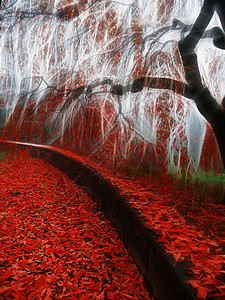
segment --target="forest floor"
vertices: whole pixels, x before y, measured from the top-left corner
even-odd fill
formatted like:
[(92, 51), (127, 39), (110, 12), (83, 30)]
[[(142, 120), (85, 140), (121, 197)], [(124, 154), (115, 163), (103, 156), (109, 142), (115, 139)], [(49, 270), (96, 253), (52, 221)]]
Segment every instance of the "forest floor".
[(207, 175), (199, 175), (199, 179), (204, 176), (203, 180), (196, 179), (194, 180), (188, 179), (184, 177), (178, 177), (168, 174), (153, 174), (149, 173), (147, 174), (137, 168), (126, 168), (121, 171), (121, 175), (130, 178), (164, 199), (167, 204), (179, 211), (188, 221), (193, 223), (201, 228), (210, 235), (213, 235), (222, 238), (225, 243), (225, 206), (222, 202), (225, 195), (225, 185), (220, 175), (216, 176), (213, 174)]
[[(159, 197), (155, 197), (156, 203), (149, 205), (151, 212), (145, 208), (146, 203), (135, 204), (135, 207), (142, 211), (142, 215), (146, 220), (148, 225), (159, 233), (161, 231), (161, 236), (158, 240), (164, 244), (167, 252), (172, 253), (177, 264), (190, 260), (192, 265), (189, 275), (192, 277), (189, 282), (192, 286), (198, 290), (198, 297), (204, 299), (225, 299), (225, 206), (222, 202), (224, 195), (224, 183), (222, 183), (221, 178), (217, 181), (214, 175), (212, 181), (207, 177), (207, 181), (193, 180), (186, 180), (167, 174), (147, 174), (135, 168), (126, 168), (121, 173), (121, 177), (126, 178), (143, 187), (144, 191), (152, 193)], [(174, 231), (178, 237), (172, 238), (170, 231), (170, 224), (166, 219), (170, 216), (166, 210), (166, 206), (169, 212), (169, 207), (173, 210), (175, 209), (178, 213), (177, 218), (179, 215), (184, 218), (186, 225), (180, 228), (180, 232)], [(149, 223), (149, 216), (155, 217), (158, 221)], [(189, 226), (196, 229), (189, 232)], [(174, 241), (174, 247), (169, 247)], [(215, 253), (214, 259), (210, 254)], [(213, 247), (209, 249), (210, 243)], [(156, 209), (160, 210), (159, 215)]]
[[(68, 248), (74, 247), (68, 239), (66, 247), (60, 234), (60, 242), (55, 238), (54, 228), (60, 228), (65, 236), (64, 228), (70, 233), (71, 213), (74, 214), (80, 204), (83, 209), (78, 215), (85, 215), (89, 220), (100, 214), (93, 203), (95, 208), (91, 208), (93, 215), (89, 216), (90, 204), (84, 207), (81, 203), (74, 207), (66, 192), (70, 187), (65, 176), (61, 174), (61, 180), (52, 178), (52, 166), (43, 165), (42, 172), (35, 170), (33, 164), (28, 162), (26, 171), (21, 169), (26, 161), (23, 157), (23, 164), (16, 162), (4, 160), (0, 167), (3, 168), (0, 174), (6, 176), (0, 183), (5, 189), (6, 197), (2, 204), (8, 203), (7, 215), (5, 210), (1, 216), (8, 219), (8, 224), (3, 223), (6, 234), (11, 235), (9, 239), (5, 238), (3, 246), (7, 240), (5, 251), (7, 255), (0, 264), (9, 268), (4, 276), (5, 284), (0, 288), (0, 292), (16, 294), (14, 289), (23, 289), (28, 284), (26, 280), (19, 286), (18, 282), (25, 278), (30, 278), (32, 283), (28, 293), (34, 293), (40, 284), (44, 285), (43, 296), (52, 298), (49, 295), (64, 294), (72, 292), (71, 279), (76, 280), (77, 274), (71, 273), (73, 266), (71, 256), (68, 252)], [(194, 185), (182, 182), (169, 175), (162, 175), (158, 176), (150, 174), (144, 176), (128, 172), (119, 173), (105, 168), (87, 159), (71, 154), (74, 158), (96, 170), (113, 184), (119, 188), (120, 192), (139, 213), (145, 225), (156, 233), (159, 241), (167, 253), (173, 256), (174, 265), (181, 265), (186, 262), (190, 266), (187, 271), (188, 283), (196, 289), (198, 298), (205, 299), (216, 299), (221, 300), (225, 298), (225, 232), (224, 228), (225, 220), (225, 208), (214, 195), (217, 191), (204, 193), (201, 186)], [(121, 279), (120, 275), (125, 273), (124, 269), (128, 269), (130, 275), (132, 267), (125, 267), (120, 253), (119, 263), (123, 265), (116, 275), (112, 275), (115, 269), (110, 264), (111, 259), (116, 260), (111, 252), (108, 261), (109, 266), (106, 274), (101, 270), (89, 266), (90, 258), (86, 258), (86, 254), (81, 254), (80, 269), (87, 265), (92, 272), (87, 282), (79, 281), (84, 285), (91, 282), (94, 288), (99, 289), (97, 293), (99, 298), (93, 299), (148, 299), (147, 293), (142, 285), (142, 278), (137, 275), (131, 275), (135, 282), (125, 275), (125, 279)], [(94, 229), (94, 238), (89, 241), (84, 232), (80, 233), (82, 246), (88, 244), (89, 250), (93, 248), (100, 235), (98, 229)], [(58, 262), (61, 249), (51, 249), (56, 242), (64, 247), (62, 258), (66, 264), (62, 269), (58, 268), (56, 273), (58, 277), (54, 279), (53, 270)], [(31, 245), (40, 233), (40, 239), (46, 238), (46, 242), (40, 245), (42, 250), (37, 254)], [(119, 286), (126, 283), (126, 286), (133, 285), (133, 289), (124, 291), (109, 285), (112, 280)], [(107, 241), (117, 241), (116, 232), (112, 229), (107, 229), (113, 236), (103, 240), (104, 245)], [(56, 186), (61, 188), (62, 202), (54, 198)], [(32, 194), (36, 189), (42, 193), (29, 204), (25, 204), (30, 201)], [(31, 191), (25, 192), (18, 188), (24, 180)], [(53, 231), (52, 242), (48, 241), (49, 220)], [(23, 251), (17, 260), (18, 253), (11, 257), (10, 253), (17, 248)], [(46, 200), (41, 199), (52, 184), (54, 189), (47, 196)], [(32, 179), (28, 179), (29, 170), (34, 170)], [(96, 283), (92, 278), (96, 273), (100, 274)], [(84, 195), (79, 190), (81, 202), (84, 203)], [(23, 230), (27, 230), (31, 236), (27, 239)], [(99, 248), (106, 248), (112, 252), (112, 246), (103, 246)], [(34, 216), (37, 221), (34, 227), (31, 222)], [(85, 225), (85, 233), (93, 229)], [(59, 224), (59, 215), (63, 215), (62, 224)], [(49, 255), (50, 250), (57, 254), (53, 257)], [(59, 214), (53, 219), (48, 219), (55, 213)], [(64, 284), (65, 278), (69, 280), (69, 286)], [(37, 273), (40, 281), (33, 280)], [(9, 169), (9, 173), (2, 171), (5, 167)], [(126, 293), (119, 297), (114, 293)], [(46, 273), (48, 281), (43, 284)], [(81, 296), (85, 289), (79, 288)], [(26, 228), (24, 218), (29, 221)], [(29, 215), (32, 208), (34, 215)], [(17, 226), (13, 225), (12, 216)], [(15, 186), (15, 182), (19, 182), (19, 186)], [(41, 255), (42, 259), (38, 259), (37, 255)], [(77, 190), (70, 190), (77, 194)], [(41, 211), (40, 206), (45, 207)], [(73, 227), (78, 225), (71, 223)], [(45, 178), (43, 183), (41, 177)], [(41, 229), (37, 231), (38, 225)], [(16, 174), (13, 178), (11, 174)]]
[(116, 231), (105, 218), (96, 205), (77, 185), (61, 172), (45, 162), (34, 158), (24, 157), (9, 160), (5, 159), (0, 161), (0, 225), (1, 229), (0, 240), (0, 299), (77, 299), (81, 300), (92, 299), (150, 299), (146, 289), (143, 284), (143, 279), (133, 261), (125, 249)]
[[(146, 226), (151, 230), (155, 231), (158, 236), (158, 240), (163, 246), (166, 252), (172, 254), (174, 259), (174, 266), (190, 265), (185, 274), (189, 277), (188, 283), (197, 290), (197, 297), (203, 299), (214, 299), (223, 300), (225, 296), (225, 205), (221, 204), (223, 195), (223, 187), (217, 190), (213, 187), (191, 182), (184, 183), (170, 175), (162, 174), (155, 175), (149, 174), (146, 176), (130, 172), (119, 173), (113, 170), (108, 170), (101, 166), (92, 163), (99, 173), (106, 178), (114, 185), (118, 187), (121, 193), (139, 213)], [(83, 163), (90, 165), (90, 161), (82, 159)]]

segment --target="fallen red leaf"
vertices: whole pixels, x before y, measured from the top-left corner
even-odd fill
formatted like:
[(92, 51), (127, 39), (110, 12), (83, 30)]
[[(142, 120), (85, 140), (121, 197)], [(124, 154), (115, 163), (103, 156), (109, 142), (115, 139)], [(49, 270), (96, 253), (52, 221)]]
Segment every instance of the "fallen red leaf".
[(199, 287), (198, 290), (197, 297), (203, 299), (205, 299), (207, 296), (207, 290), (208, 292), (207, 288), (203, 287)]

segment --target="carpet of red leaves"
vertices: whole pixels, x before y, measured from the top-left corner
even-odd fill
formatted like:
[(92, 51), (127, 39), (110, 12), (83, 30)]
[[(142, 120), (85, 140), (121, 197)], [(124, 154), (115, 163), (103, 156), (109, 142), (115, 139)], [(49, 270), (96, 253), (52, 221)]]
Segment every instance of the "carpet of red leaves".
[[(145, 187), (132, 179), (126, 179), (113, 173), (113, 176), (104, 170), (105, 177), (108, 176), (112, 183), (120, 188), (121, 193), (126, 197), (133, 207), (140, 211), (142, 219), (145, 220), (145, 225), (156, 232), (159, 236), (158, 241), (164, 245), (166, 251), (174, 256), (175, 261), (174, 265), (184, 262), (190, 262), (192, 265), (188, 273), (191, 279), (187, 282), (198, 290), (197, 293), (198, 298), (207, 299), (225, 299), (225, 268), (225, 257), (224, 252), (225, 238), (218, 235), (209, 235), (201, 228), (195, 224), (188, 222), (180, 212), (167, 201), (166, 197), (162, 198), (150, 190), (149, 187)], [(182, 195), (180, 195), (180, 201), (182, 201)], [(170, 197), (174, 196), (171, 193)]]
[(164, 246), (167, 252), (172, 254), (175, 260), (175, 264), (186, 262), (192, 263), (187, 274), (192, 278), (187, 282), (199, 291), (197, 293), (198, 298), (207, 299), (225, 299), (225, 215), (225, 206), (222, 204), (218, 204), (210, 202), (211, 199), (206, 197), (200, 201), (193, 190), (186, 185), (182, 187), (177, 185), (172, 176), (164, 176), (158, 177), (150, 176), (147, 178), (132, 180), (142, 188), (148, 196), (148, 200), (152, 199), (154, 202), (149, 205), (144, 201), (135, 202), (135, 206), (141, 210), (148, 226), (156, 230), (161, 235), (158, 239)]
[[(201, 212), (205, 215), (198, 214), (200, 220), (199, 225), (197, 215), (191, 214), (187, 216), (187, 212), (177, 210), (177, 208), (187, 195), (181, 190), (171, 188), (171, 185), (163, 179), (155, 185), (147, 180), (141, 180), (133, 178), (129, 178), (119, 173), (105, 168), (87, 159), (65, 150), (57, 150), (93, 168), (110, 181), (113, 185), (118, 187), (121, 193), (134, 208), (138, 210), (147, 227), (156, 232), (159, 236), (158, 240), (164, 247), (167, 252), (173, 255), (174, 259), (174, 265), (179, 264), (186, 263), (191, 265), (187, 273), (190, 279), (188, 283), (197, 290), (197, 297), (201, 299), (214, 299), (221, 300), (225, 299), (225, 254), (224, 256), (225, 243), (224, 230), (222, 233), (220, 226), (225, 222), (225, 212), (224, 205), (212, 205), (211, 209), (207, 209), (207, 204)], [(209, 234), (208, 230), (203, 226), (208, 223), (210, 219), (214, 225)], [(53, 146), (48, 148), (56, 149)], [(218, 222), (214, 219), (218, 218)], [(212, 230), (215, 229), (215, 234)], [(204, 215), (206, 220), (204, 222)]]
[(0, 162), (0, 225), (1, 229), (0, 238), (0, 299), (93, 299), (150, 299), (143, 283), (143, 279), (139, 273), (137, 268), (125, 249), (116, 231), (104, 217), (95, 204), (77, 185), (58, 170), (38, 159), (30, 158), (25, 156)]
[[(196, 203), (194, 194), (188, 190), (176, 187), (168, 180), (163, 177), (160, 179), (151, 178), (145, 179), (129, 178), (119, 173), (105, 168), (85, 158), (64, 150), (53, 147), (44, 146), (70, 156), (84, 164), (89, 166), (106, 178), (115, 186), (119, 188), (120, 192), (133, 207), (138, 210), (146, 226), (157, 233), (159, 242), (163, 245), (164, 249), (174, 257), (174, 265), (185, 264), (190, 266), (186, 273), (189, 277), (188, 283), (196, 289), (198, 298), (205, 299), (216, 299), (221, 300), (225, 298), (225, 272), (224, 268), (225, 262), (224, 247), (225, 243), (224, 230), (225, 212), (224, 205), (215, 204), (206, 202)], [(120, 279), (116, 282), (115, 290), (112, 292), (113, 288), (109, 288), (109, 279), (116, 279), (110, 275), (104, 284), (102, 279), (96, 282), (92, 277), (93, 273), (90, 278), (86, 276), (91, 282), (101, 286), (100, 292), (97, 292), (99, 299), (107, 299), (114, 294), (111, 299), (124, 299), (138, 295), (143, 299), (147, 299), (146, 293), (140, 284), (141, 279), (137, 279), (138, 285), (132, 285), (136, 288), (132, 295), (117, 286), (124, 282)], [(63, 272), (58, 266), (54, 272), (52, 271), (46, 276), (51, 278), (46, 284), (40, 283), (47, 289), (43, 293), (43, 297), (48, 297), (47, 292), (52, 293), (56, 293), (51, 286), (57, 284), (59, 296), (70, 292), (70, 286), (64, 286), (62, 282), (67, 282), (68, 273)], [(33, 254), (32, 249), (21, 255), (19, 260), (14, 257), (15, 268), (7, 261), (3, 260), (3, 264), (9, 264), (12, 272), (5, 275), (9, 282), (8, 286), (15, 288), (18, 284), (18, 276), (27, 278), (27, 274), (23, 275), (30, 266), (20, 269), (22, 275), (15, 276), (15, 272), (18, 268), (18, 264), (29, 261), (29, 253)], [(47, 177), (40, 189), (46, 192), (46, 188), (50, 185), (54, 186), (53, 191), (47, 196), (48, 200), (55, 197), (55, 187), (59, 188), (62, 182), (50, 178), (54, 172), (48, 170), (45, 165), (42, 177), (47, 173)], [(14, 229), (17, 227), (10, 228), (9, 232), (15, 231), (11, 236), (11, 246), (18, 240), (22, 239), (23, 248), (27, 244), (28, 250), (32, 242), (26, 242), (27, 238), (21, 234), (21, 229), (26, 224), (23, 219), (21, 226), (18, 220), (18, 230)], [(62, 199), (57, 210), (62, 210), (72, 209), (70, 200), (65, 196), (70, 189), (64, 176), (60, 173), (63, 179), (63, 184), (61, 192)], [(39, 213), (36, 207), (47, 212), (50, 206), (55, 206), (58, 200), (54, 200), (52, 204), (42, 202), (40, 195), (34, 208)], [(45, 228), (50, 227), (50, 231), (55, 228), (49, 225), (49, 216), (42, 219), (35, 226), (35, 228), (42, 225)], [(11, 213), (8, 223), (12, 222), (12, 216), (16, 217), (19, 211), (25, 209), (25, 204), (23, 203)], [(62, 219), (65, 227), (71, 219), (71, 210), (68, 216), (57, 218), (56, 226)], [(33, 278), (36, 273), (43, 279), (47, 273), (44, 269), (44, 276), (40, 266), (34, 274), (29, 271)], [(59, 276), (64, 273), (64, 277), (61, 280), (61, 286), (57, 283), (58, 278), (53, 280), (55, 273)], [(58, 244), (63, 245), (57, 240), (53, 241), (54, 246), (47, 242), (47, 248), (53, 247), (53, 251)], [(37, 259), (37, 263), (30, 261), (31, 266), (35, 267), (38, 262), (42, 264), (47, 260), (43, 258), (43, 262)], [(17, 187), (13, 186), (11, 193), (21, 193)], [(35, 178), (37, 182), (41, 181), (39, 177), (39, 171), (36, 171)], [(87, 298), (87, 292), (79, 286), (78, 291), (84, 292)], [(31, 184), (31, 190), (36, 190), (37, 184)], [(36, 280), (32, 280), (31, 289), (35, 286)], [(86, 232), (91, 232), (92, 227), (86, 227)], [(87, 214), (87, 207), (84, 206), (83, 214)], [(29, 162), (27, 169), (32, 170), (32, 166)], [(92, 215), (99, 213), (95, 205), (95, 210)], [(22, 195), (13, 194), (13, 199)], [(9, 202), (9, 209), (8, 213), (10, 216), (11, 206)], [(44, 250), (53, 259), (57, 260), (49, 254), (48, 250)], [(12, 168), (18, 170), (18, 164)], [(19, 235), (15, 241), (15, 232)], [(111, 252), (109, 261), (112, 261), (112, 252)], [(119, 295), (114, 293), (124, 293), (123, 296)], [(25, 182), (28, 171), (24, 175)], [(59, 255), (61, 247), (56, 251)], [(63, 255), (64, 261), (68, 254), (67, 250), (67, 255)], [(74, 205), (74, 199), (72, 208), (77, 209)], [(17, 181), (14, 178), (12, 185)], [(211, 221), (210, 231), (208, 225)], [(23, 286), (18, 285), (22, 291)], [(87, 201), (82, 198), (82, 203)], [(110, 230), (115, 236), (115, 231)], [(49, 258), (44, 253), (43, 257)], [(51, 166), (49, 166), (49, 170), (53, 170)], [(26, 194), (23, 194), (23, 198), (26, 198)], [(56, 221), (50, 221), (51, 225)], [(42, 248), (46, 248), (42, 242)], [(64, 215), (61, 211), (59, 215)], [(70, 233), (70, 228), (66, 230)], [(10, 292), (6, 287), (6, 292)], [(88, 219), (91, 216), (86, 215)], [(47, 234), (43, 235), (47, 238)], [(29, 197), (25, 202), (28, 202)], [(96, 236), (99, 237), (98, 232)], [(71, 265), (67, 263), (66, 266)], [(19, 181), (19, 175), (17, 177)]]

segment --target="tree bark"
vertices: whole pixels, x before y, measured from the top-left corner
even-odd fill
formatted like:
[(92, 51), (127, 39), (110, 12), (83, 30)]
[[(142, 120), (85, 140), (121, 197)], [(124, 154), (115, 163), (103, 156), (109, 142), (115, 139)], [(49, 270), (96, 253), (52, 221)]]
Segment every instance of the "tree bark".
[[(198, 67), (197, 56), (194, 51), (196, 46), (203, 35), (207, 26), (212, 18), (214, 11), (218, 11), (217, 12), (220, 18), (223, 29), (224, 31), (225, 25), (225, 0), (205, 0), (203, 6), (199, 15), (189, 34), (181, 41), (178, 44), (184, 67), (185, 74), (189, 87), (194, 95), (194, 100), (200, 113), (202, 114), (212, 127), (215, 135), (220, 152), (224, 168), (225, 168), (225, 108), (217, 103), (217, 102), (212, 96), (207, 88), (203, 86), (200, 73)], [(222, 203), (225, 204), (225, 195)]]

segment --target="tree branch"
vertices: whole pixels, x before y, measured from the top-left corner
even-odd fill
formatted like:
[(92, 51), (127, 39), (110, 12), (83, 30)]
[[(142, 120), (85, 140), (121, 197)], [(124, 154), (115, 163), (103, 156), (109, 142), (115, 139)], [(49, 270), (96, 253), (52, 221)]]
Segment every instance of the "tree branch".
[[(207, 88), (203, 86), (200, 73), (198, 67), (197, 56), (194, 51), (197, 44), (204, 34), (205, 30), (211, 19), (214, 12), (215, 6), (214, 1), (210, 0), (205, 0), (203, 6), (199, 15), (189, 34), (182, 40), (178, 44), (179, 49), (183, 63), (186, 78), (189, 87), (195, 97), (193, 98), (200, 112), (212, 126), (214, 126), (220, 113), (221, 113), (221, 108), (217, 102), (212, 96)], [(219, 33), (214, 31), (214, 35)]]
[(202, 8), (199, 15), (190, 32), (182, 41), (182, 45), (183, 49), (182, 50), (182, 54), (184, 54), (184, 50), (187, 53), (192, 52), (195, 48), (197, 44), (202, 37), (205, 31), (205, 30), (209, 23), (213, 15), (214, 11), (214, 1), (212, 0), (205, 0)]

